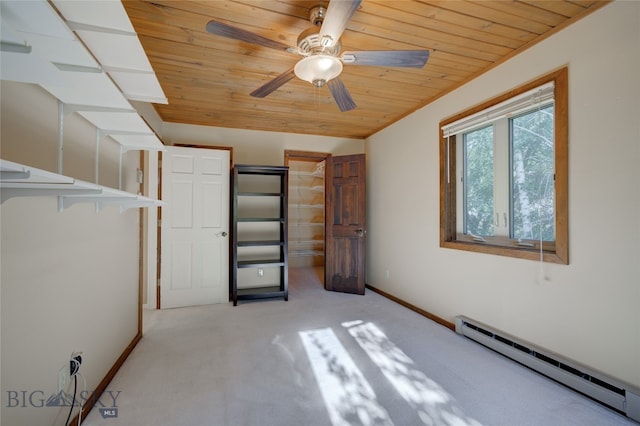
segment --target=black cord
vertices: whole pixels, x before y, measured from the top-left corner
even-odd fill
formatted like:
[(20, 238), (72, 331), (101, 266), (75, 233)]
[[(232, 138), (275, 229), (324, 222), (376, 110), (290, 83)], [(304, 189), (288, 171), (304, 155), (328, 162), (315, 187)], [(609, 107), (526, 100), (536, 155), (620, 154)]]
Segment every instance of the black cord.
[(77, 390), (77, 377), (74, 373), (74, 391), (71, 406), (69, 410), (68, 416), (66, 422), (65, 421), (65, 426), (69, 424), (69, 422), (73, 409), (75, 405), (76, 396)]

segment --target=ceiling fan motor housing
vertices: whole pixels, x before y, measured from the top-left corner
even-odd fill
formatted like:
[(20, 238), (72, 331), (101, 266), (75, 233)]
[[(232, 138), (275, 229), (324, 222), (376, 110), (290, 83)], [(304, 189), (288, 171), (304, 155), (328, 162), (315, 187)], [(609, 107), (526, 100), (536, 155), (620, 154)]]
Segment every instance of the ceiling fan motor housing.
[(298, 37), (297, 44), (301, 54), (305, 56), (316, 54), (325, 54), (335, 56), (339, 55), (342, 46), (339, 40), (335, 42), (332, 40), (328, 40), (332, 43), (327, 43), (319, 33), (320, 29), (319, 27), (311, 27), (301, 33)]

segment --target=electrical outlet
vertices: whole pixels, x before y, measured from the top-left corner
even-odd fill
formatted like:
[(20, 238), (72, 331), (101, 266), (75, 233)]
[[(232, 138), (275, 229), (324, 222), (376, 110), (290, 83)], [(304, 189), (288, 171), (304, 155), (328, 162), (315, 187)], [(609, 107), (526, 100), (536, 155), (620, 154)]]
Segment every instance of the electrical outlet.
[(262, 268), (258, 268), (257, 273), (258, 277), (263, 277), (264, 275), (264, 269)]
[(58, 392), (62, 391), (62, 390), (66, 389), (69, 379), (69, 373), (70, 371), (68, 365), (64, 365), (58, 372)]
[(81, 357), (82, 352), (75, 352), (71, 354), (70, 365), (69, 372), (70, 370), (70, 375), (73, 376), (78, 373), (79, 370), (82, 363), (82, 355)]

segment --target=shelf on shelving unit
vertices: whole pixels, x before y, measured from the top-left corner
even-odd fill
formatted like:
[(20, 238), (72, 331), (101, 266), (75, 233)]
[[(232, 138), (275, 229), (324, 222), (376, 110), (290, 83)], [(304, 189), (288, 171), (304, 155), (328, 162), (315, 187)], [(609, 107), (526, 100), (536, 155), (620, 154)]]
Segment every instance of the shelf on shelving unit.
[(238, 241), (237, 243), (238, 247), (247, 247), (268, 246), (280, 246), (284, 244), (284, 241), (278, 240), (266, 240), (262, 241)]

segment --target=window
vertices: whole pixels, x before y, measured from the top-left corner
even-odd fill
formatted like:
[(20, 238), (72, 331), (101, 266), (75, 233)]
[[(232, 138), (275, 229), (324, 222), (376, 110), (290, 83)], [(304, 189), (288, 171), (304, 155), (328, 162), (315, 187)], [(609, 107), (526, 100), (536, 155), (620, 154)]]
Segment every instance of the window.
[(568, 264), (567, 161), (567, 67), (457, 115), (440, 123), (441, 133), (440, 165), (441, 177), (440, 203), (441, 207), (441, 247)]

